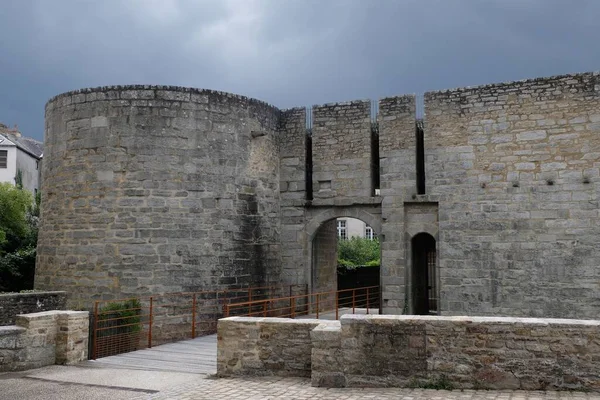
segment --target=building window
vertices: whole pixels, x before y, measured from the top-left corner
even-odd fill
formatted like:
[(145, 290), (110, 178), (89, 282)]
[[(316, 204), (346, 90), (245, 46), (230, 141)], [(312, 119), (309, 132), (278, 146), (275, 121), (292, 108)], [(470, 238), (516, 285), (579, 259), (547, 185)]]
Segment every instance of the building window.
[(337, 220), (337, 231), (338, 239), (345, 240), (348, 238), (347, 233), (347, 221), (345, 220)]
[(0, 150), (0, 168), (7, 168), (7, 164), (8, 152), (7, 150)]
[(367, 225), (365, 228), (365, 238), (371, 240), (372, 240), (377, 237), (376, 236), (374, 233), (373, 229), (369, 226)]

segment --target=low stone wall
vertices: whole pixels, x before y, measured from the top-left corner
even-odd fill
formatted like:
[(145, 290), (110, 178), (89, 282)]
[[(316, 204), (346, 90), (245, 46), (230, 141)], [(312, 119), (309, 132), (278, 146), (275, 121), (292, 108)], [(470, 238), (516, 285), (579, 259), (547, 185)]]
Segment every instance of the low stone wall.
[[(450, 317), (363, 315), (344, 315), (339, 322), (307, 320), (303, 321), (245, 318), (241, 322), (230, 318), (219, 321), (219, 376), (254, 374), (263, 366), (274, 364), (283, 371), (277, 375), (304, 376), (309, 369), (313, 386), (336, 387), (397, 387), (430, 385), (443, 381), (457, 388), (496, 389), (523, 389), (534, 390), (567, 389), (600, 390), (600, 321), (582, 320), (487, 317)], [(288, 367), (289, 358), (279, 356), (280, 350), (289, 346), (298, 333), (294, 328), (298, 322), (304, 322), (304, 329), (310, 329), (311, 358), (301, 361), (307, 366), (299, 371)], [(304, 355), (308, 345), (305, 336), (300, 347)], [(268, 334), (261, 335), (263, 327), (268, 327)], [(235, 371), (223, 367), (234, 364)], [(230, 346), (236, 348), (232, 354)], [(247, 361), (258, 360), (255, 364)]]
[(14, 325), (16, 315), (20, 314), (24, 314), (54, 310), (66, 310), (67, 293), (63, 291), (46, 291), (46, 292), (12, 293), (0, 294), (0, 326)]
[(47, 311), (37, 313), (18, 315), (16, 319), (16, 325), (0, 327), (0, 372), (26, 370), (56, 364), (73, 364), (87, 359), (89, 328), (89, 313), (85, 311)]
[(324, 321), (311, 319), (297, 320), (282, 318), (229, 317), (218, 321), (218, 339), (217, 372), (219, 376), (262, 375), (305, 377), (311, 377), (311, 341), (310, 332)]

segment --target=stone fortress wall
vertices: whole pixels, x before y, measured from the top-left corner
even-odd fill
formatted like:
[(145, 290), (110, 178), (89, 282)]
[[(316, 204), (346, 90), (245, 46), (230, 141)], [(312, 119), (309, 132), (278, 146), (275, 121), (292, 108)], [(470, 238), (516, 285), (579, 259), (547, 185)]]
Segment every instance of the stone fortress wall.
[(69, 292), (70, 306), (89, 306), (92, 299), (110, 299), (169, 292), (191, 291), (211, 287), (264, 285), (279, 276), (279, 160), (275, 135), (278, 122), (278, 110), (264, 103), (242, 97), (210, 91), (160, 86), (121, 86), (82, 90), (60, 95), (49, 101), (46, 107), (46, 161), (43, 167), (43, 205), (35, 288), (60, 287)]
[[(600, 178), (600, 75), (593, 73), (580, 74), (426, 93), (424, 127), (425, 194), (417, 191), (419, 153), (415, 95), (381, 98), (374, 126), (369, 101), (340, 103), (281, 111), (254, 100), (212, 91), (156, 86), (109, 87), (64, 93), (47, 104), (42, 216), (35, 288), (69, 290), (72, 303), (144, 294), (269, 283), (308, 284), (313, 288), (335, 288), (335, 282), (323, 268), (333, 268), (320, 253), (335, 251), (335, 231), (328, 222), (338, 217), (357, 217), (373, 227), (382, 240), (381, 276), (383, 312), (413, 313), (412, 238), (424, 231), (436, 239), (439, 312), (444, 315), (497, 315), (594, 318), (599, 310), (600, 247), (598, 221)], [(306, 125), (307, 113), (314, 123)]]
[(600, 168), (600, 75), (584, 74), (430, 93), (425, 96), (425, 140), (428, 174), (428, 193), (439, 200), (440, 234), (440, 269), (442, 308), (456, 314), (529, 316), (540, 317), (578, 316), (582, 318), (596, 318), (600, 307), (600, 226), (599, 222)]

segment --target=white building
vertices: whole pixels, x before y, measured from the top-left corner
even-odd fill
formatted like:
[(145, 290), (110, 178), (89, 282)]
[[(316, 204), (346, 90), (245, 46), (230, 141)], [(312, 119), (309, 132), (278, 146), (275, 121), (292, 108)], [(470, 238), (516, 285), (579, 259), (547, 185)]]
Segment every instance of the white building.
[(348, 239), (355, 236), (358, 237), (371, 239), (371, 240), (377, 237), (372, 228), (361, 220), (353, 218), (337, 218), (337, 234), (338, 238), (343, 240)]
[(43, 153), (43, 144), (31, 138), (23, 137), (17, 129), (11, 129), (0, 123), (0, 182), (8, 182), (15, 185), (17, 175), (20, 174), (22, 181), (23, 188), (30, 191), (35, 195), (39, 189), (41, 165)]

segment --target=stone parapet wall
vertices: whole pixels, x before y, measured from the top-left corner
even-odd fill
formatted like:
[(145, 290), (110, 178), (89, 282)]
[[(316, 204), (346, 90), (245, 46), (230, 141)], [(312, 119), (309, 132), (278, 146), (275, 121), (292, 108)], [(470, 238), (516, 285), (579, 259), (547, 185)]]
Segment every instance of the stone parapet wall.
[[(345, 315), (338, 321), (297, 320), (252, 318), (230, 318), (219, 321), (218, 363), (220, 376), (239, 375), (261, 375), (306, 376), (309, 370), (313, 386), (336, 387), (399, 387), (428, 384), (442, 379), (458, 388), (550, 390), (600, 390), (600, 320), (541, 319), (533, 318), (403, 316), (377, 315)], [(297, 357), (287, 358), (291, 353), (297, 353)], [(310, 343), (305, 337), (310, 330)], [(310, 346), (310, 359), (303, 355), (307, 354)], [(302, 367), (294, 364), (301, 359)]]
[(218, 327), (218, 339), (217, 372), (219, 376), (265, 375), (309, 377), (311, 372), (311, 330), (323, 322), (311, 319), (300, 320), (277, 318), (231, 317), (219, 320)]
[(70, 365), (87, 359), (88, 351), (89, 321), (89, 313), (85, 311), (45, 311), (45, 312), (17, 315), (15, 325), (0, 327), (0, 372), (26, 370), (56, 364)]
[(12, 293), (0, 294), (0, 326), (13, 325), (15, 322), (15, 315), (54, 310), (66, 310), (67, 293), (63, 291), (53, 291), (51, 292)]

